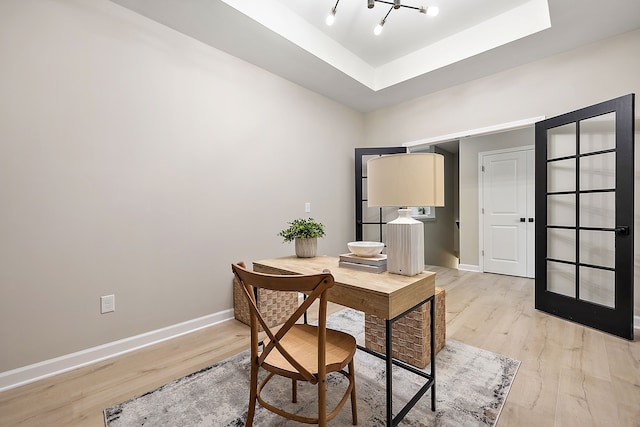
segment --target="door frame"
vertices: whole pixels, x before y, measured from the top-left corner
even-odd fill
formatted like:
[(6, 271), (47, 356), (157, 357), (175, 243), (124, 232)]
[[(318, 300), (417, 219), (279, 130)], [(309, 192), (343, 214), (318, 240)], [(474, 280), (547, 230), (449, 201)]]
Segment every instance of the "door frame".
[[(485, 273), (484, 263), (485, 265), (483, 252), (484, 248), (484, 230), (485, 226), (484, 221), (485, 217), (483, 213), (484, 205), (484, 196), (483, 173), (482, 169), (484, 157), (498, 154), (511, 153), (521, 151), (527, 151), (532, 150), (535, 157), (535, 144), (496, 150), (485, 151), (478, 153), (478, 199), (478, 244), (479, 266), (479, 271)], [(527, 277), (531, 278), (534, 277), (535, 271), (532, 265), (527, 265)], [(527, 232), (527, 240), (529, 237), (530, 232)], [(530, 213), (529, 206), (526, 210)], [(533, 190), (535, 196), (535, 184)]]

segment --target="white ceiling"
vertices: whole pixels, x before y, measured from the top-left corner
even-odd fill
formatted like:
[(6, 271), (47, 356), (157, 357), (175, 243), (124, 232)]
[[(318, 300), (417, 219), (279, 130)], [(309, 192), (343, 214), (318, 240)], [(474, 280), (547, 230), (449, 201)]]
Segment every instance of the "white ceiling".
[[(391, 12), (384, 27), (383, 33), (379, 36), (373, 35), (373, 29), (391, 8), (389, 4), (379, 3), (372, 9), (368, 9), (365, 0), (341, 0), (338, 5), (335, 24), (330, 27), (326, 25), (325, 19), (329, 11), (335, 4), (335, 0), (308, 1), (292, 0), (272, 0), (281, 4), (298, 15), (309, 25), (314, 27), (341, 45), (346, 49), (373, 67), (378, 67), (406, 55), (459, 33), (524, 4), (531, 0), (493, 0), (484, 2), (464, 0), (403, 0), (405, 5), (416, 7), (423, 5), (441, 5), (441, 13), (436, 17), (430, 17), (410, 8), (400, 8)], [(536, 2), (546, 5), (546, 0)]]
[(336, 0), (111, 0), (147, 17), (360, 111), (371, 111), (491, 74), (621, 33), (640, 28), (640, 0), (411, 0), (403, 0), (403, 4), (414, 6), (440, 6), (440, 15), (432, 18), (407, 7), (391, 11), (381, 35), (375, 37), (373, 29), (389, 10), (389, 5), (379, 2), (369, 10), (365, 0), (339, 0), (334, 26), (325, 25), (325, 19)]

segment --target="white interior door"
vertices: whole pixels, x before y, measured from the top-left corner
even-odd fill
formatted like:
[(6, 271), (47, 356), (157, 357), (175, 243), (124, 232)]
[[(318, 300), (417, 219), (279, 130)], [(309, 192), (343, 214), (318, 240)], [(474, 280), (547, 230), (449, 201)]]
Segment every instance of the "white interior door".
[(534, 243), (533, 205), (534, 195), (534, 158), (532, 149), (482, 155), (482, 210), (483, 234), (482, 244), (483, 270), (489, 272), (527, 277), (533, 277)]

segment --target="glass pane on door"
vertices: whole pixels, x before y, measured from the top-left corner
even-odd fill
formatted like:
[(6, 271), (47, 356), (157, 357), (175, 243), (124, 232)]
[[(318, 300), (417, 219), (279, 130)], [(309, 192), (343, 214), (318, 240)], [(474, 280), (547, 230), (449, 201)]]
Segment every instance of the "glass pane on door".
[(576, 226), (576, 217), (575, 213), (576, 205), (576, 198), (574, 194), (563, 194), (561, 195), (549, 195), (547, 198), (547, 221), (549, 225), (558, 226)]
[(616, 161), (614, 152), (588, 156), (580, 158), (580, 191), (594, 190), (615, 189), (615, 179), (616, 175), (615, 162)]
[(586, 301), (602, 305), (611, 308), (615, 308), (615, 272), (607, 270), (585, 267), (580, 267), (580, 300)]
[(576, 154), (576, 123), (570, 123), (565, 125), (552, 128), (547, 131), (547, 159), (555, 159), (567, 156), (571, 156)]
[(558, 229), (549, 229), (547, 243), (547, 254), (549, 258), (565, 261), (575, 262), (576, 250), (576, 230)]
[(615, 193), (593, 193), (581, 194), (579, 206), (580, 212), (580, 227), (589, 227), (608, 228), (613, 229), (615, 226)]
[(615, 149), (616, 145), (615, 133), (616, 117), (615, 112), (601, 115), (580, 121), (580, 153), (582, 154), (606, 150)]
[(381, 238), (380, 233), (380, 225), (376, 224), (364, 224), (363, 227), (363, 240), (366, 241), (380, 241)]
[(575, 191), (576, 185), (576, 159), (569, 159), (567, 160), (563, 160), (551, 162), (548, 164), (547, 171), (547, 186), (548, 192)]
[(551, 292), (575, 298), (576, 297), (575, 274), (575, 266), (567, 264), (548, 261), (547, 264), (547, 290)]
[(608, 268), (615, 268), (615, 233), (606, 231), (596, 231), (582, 230), (580, 233), (580, 247), (579, 254), (581, 263), (600, 266)]
[(362, 202), (363, 208), (363, 216), (362, 218), (364, 223), (371, 222), (379, 222), (380, 218), (380, 208), (376, 207), (368, 207), (367, 201), (366, 200)]

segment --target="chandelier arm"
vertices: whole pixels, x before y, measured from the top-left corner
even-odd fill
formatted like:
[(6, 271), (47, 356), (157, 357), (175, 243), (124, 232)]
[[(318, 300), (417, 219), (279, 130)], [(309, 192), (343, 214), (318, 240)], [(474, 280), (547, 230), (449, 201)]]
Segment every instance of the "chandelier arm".
[(389, 15), (393, 9), (393, 7), (391, 7), (382, 20), (383, 23), (387, 21), (386, 20)]
[[(418, 7), (402, 4), (399, 5), (402, 7), (408, 8), (416, 10), (420, 10), (420, 8)], [(373, 1), (383, 3), (385, 4), (394, 5), (394, 3), (389, 1), (383, 0), (375, 0)]]

